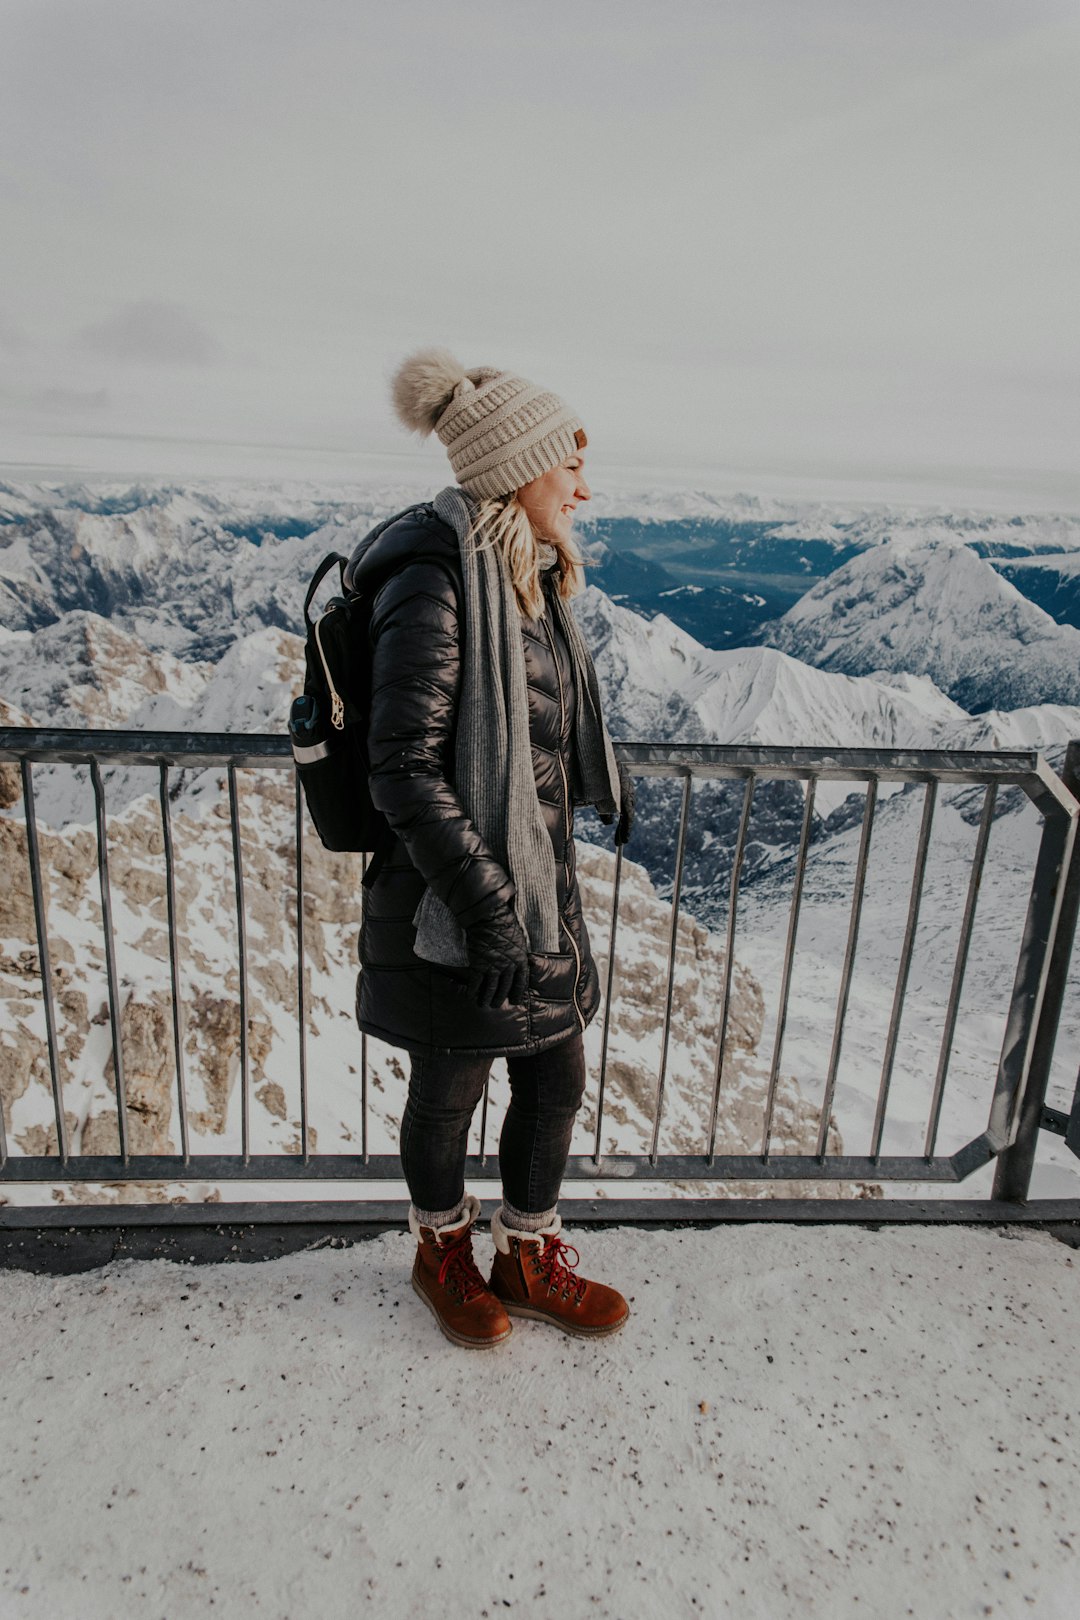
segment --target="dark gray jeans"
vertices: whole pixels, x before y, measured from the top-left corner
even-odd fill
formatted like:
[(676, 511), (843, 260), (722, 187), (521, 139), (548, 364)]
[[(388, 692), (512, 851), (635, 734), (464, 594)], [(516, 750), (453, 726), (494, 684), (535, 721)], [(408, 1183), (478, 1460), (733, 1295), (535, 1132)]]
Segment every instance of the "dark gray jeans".
[[(584, 1093), (586, 1074), (582, 1037), (579, 1033), (535, 1055), (506, 1057), (511, 1096), (499, 1142), (499, 1162), (504, 1195), (509, 1204), (522, 1213), (543, 1213), (556, 1205), (570, 1147), (574, 1120)], [(494, 1060), (451, 1053), (434, 1056), (412, 1055), (409, 1090), (401, 1126), (401, 1158), (413, 1205), (422, 1210), (441, 1211), (457, 1208), (464, 1195), (464, 1168), (470, 1123)]]

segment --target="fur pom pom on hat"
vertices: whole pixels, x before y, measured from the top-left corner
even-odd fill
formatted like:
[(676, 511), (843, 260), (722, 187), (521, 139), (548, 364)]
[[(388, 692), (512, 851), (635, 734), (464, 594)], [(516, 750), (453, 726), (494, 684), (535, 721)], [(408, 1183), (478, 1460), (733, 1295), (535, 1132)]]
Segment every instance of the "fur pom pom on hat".
[(511, 493), (556, 466), (586, 442), (581, 420), (558, 396), (510, 372), (484, 366), (467, 371), (445, 348), (428, 348), (413, 354), (401, 364), (392, 381), (393, 404), (404, 426), (425, 436), (434, 431), (446, 448), (458, 484), (479, 499)]

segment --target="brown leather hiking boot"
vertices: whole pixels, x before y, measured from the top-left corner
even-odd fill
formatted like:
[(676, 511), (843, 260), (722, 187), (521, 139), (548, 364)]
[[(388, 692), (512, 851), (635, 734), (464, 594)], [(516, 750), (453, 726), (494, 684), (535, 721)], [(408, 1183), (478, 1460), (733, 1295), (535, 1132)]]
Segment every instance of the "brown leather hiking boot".
[(569, 1333), (592, 1338), (612, 1333), (622, 1328), (630, 1312), (626, 1301), (615, 1289), (574, 1275), (579, 1259), (576, 1249), (560, 1240), (561, 1219), (557, 1214), (550, 1226), (535, 1234), (522, 1233), (504, 1226), (499, 1210), (492, 1216), (491, 1231), (497, 1247), (490, 1286), (511, 1315), (527, 1316), (552, 1323)]
[(469, 1195), (463, 1216), (454, 1224), (435, 1228), (420, 1225), (411, 1206), (408, 1225), (419, 1243), (412, 1273), (412, 1287), (434, 1314), (446, 1338), (467, 1348), (490, 1348), (506, 1340), (513, 1329), (505, 1309), (488, 1288), (474, 1262), (471, 1247), (471, 1229), (480, 1212), (479, 1200)]

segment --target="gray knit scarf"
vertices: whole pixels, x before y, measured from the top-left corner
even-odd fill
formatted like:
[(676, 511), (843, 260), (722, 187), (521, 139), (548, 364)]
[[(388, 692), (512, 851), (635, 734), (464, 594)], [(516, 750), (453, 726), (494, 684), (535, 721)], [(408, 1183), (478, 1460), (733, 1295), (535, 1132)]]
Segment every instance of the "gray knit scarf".
[[(510, 574), (497, 547), (477, 549), (471, 534), (477, 506), (459, 486), (448, 486), (433, 501), (437, 516), (457, 532), (464, 585), (463, 668), (454, 758), (454, 786), (468, 816), (516, 886), (514, 909), (534, 952), (557, 952), (560, 948), (554, 851), (540, 808), (533, 770), (521, 618)], [(618, 767), (603, 718), (594, 666), (574, 616), (556, 590), (548, 597), (572, 656), (576, 701), (571, 793), (574, 804), (593, 804), (607, 820), (618, 814), (620, 802)], [(414, 917), (416, 956), (443, 965), (467, 966), (465, 934), (449, 907), (427, 888)], [(554, 548), (542, 547), (542, 561), (554, 562)]]

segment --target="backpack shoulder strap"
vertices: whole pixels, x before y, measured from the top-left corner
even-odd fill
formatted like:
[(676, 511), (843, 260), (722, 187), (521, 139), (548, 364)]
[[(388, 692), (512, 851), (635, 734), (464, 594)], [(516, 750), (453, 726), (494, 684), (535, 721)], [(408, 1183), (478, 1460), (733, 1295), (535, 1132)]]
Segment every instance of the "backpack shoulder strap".
[(339, 577), (342, 591), (344, 591), (344, 572), (347, 560), (343, 555), (336, 553), (330, 553), (318, 566), (309, 586), (304, 603), (304, 617), (305, 629), (310, 622), (309, 613), (311, 603), (322, 581), (331, 570), (336, 563), (339, 568)]

